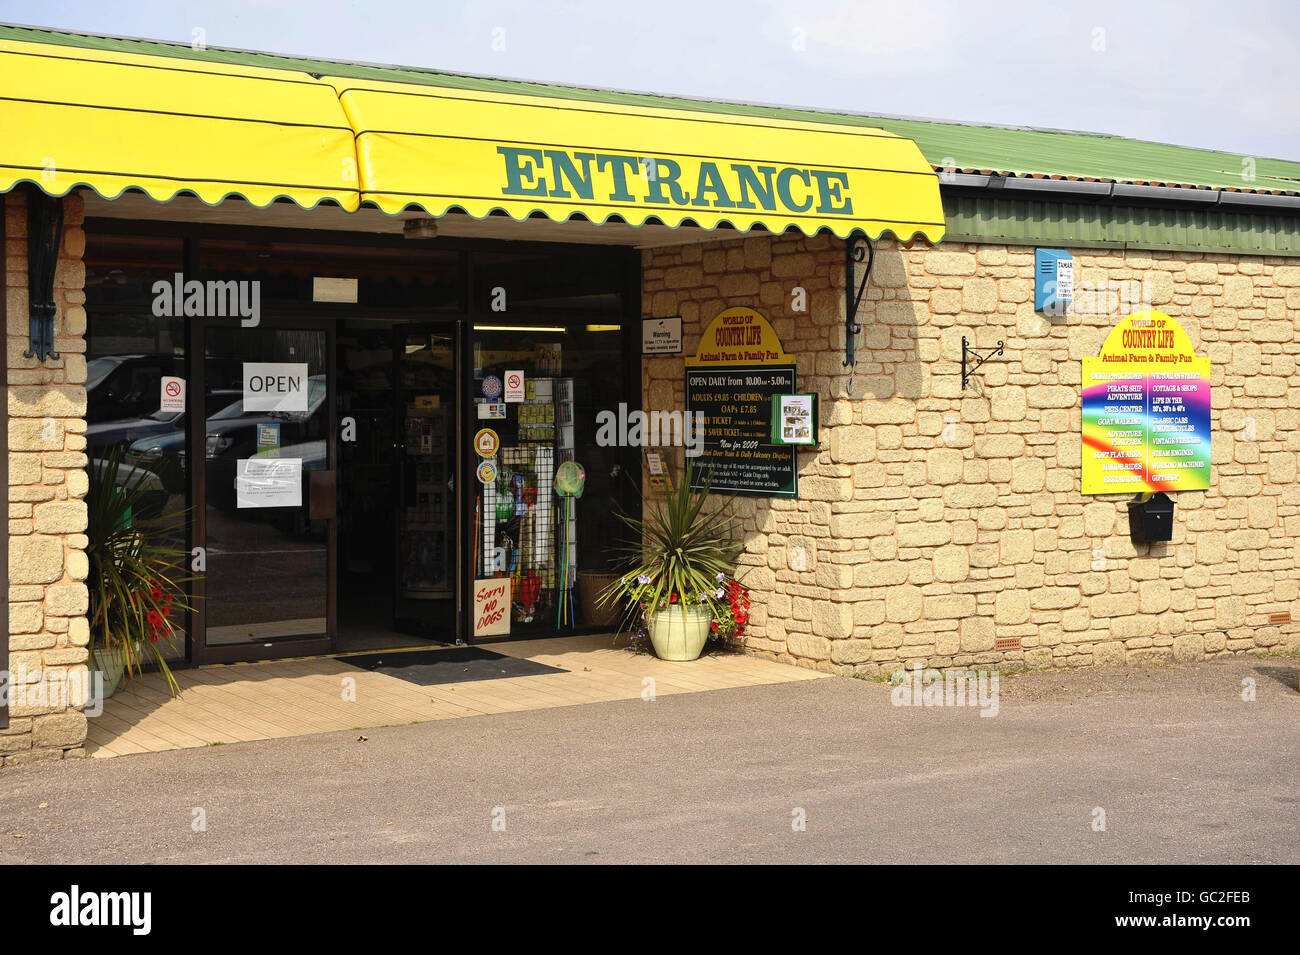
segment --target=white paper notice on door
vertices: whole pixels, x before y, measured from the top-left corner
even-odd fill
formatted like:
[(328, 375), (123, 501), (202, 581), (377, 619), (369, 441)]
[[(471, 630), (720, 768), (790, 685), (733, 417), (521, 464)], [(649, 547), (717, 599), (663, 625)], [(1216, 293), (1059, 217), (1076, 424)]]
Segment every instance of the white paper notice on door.
[(302, 505), (302, 458), (254, 457), (237, 461), (236, 490), (237, 508), (298, 507)]
[(308, 385), (309, 369), (307, 363), (261, 363), (245, 362), (243, 366), (243, 411), (307, 412), (308, 408)]

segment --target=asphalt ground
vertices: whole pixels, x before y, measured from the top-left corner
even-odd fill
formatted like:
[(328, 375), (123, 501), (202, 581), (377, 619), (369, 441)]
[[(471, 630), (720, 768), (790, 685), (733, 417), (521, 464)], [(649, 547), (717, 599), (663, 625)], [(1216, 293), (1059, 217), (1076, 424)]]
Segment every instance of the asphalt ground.
[(887, 684), (840, 678), (513, 713), (164, 753), (8, 768), (0, 772), (0, 861), (7, 863), (388, 863), (421, 862), (496, 863), (1282, 863), (1300, 860), (1300, 700), (1296, 657), (1236, 657), (1191, 666), (1036, 673), (1001, 677), (996, 717), (982, 717), (978, 708), (895, 706)]

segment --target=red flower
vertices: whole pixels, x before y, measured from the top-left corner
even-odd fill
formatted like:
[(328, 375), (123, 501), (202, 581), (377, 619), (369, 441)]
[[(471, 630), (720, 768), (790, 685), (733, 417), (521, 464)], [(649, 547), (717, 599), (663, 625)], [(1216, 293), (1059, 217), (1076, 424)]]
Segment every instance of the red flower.
[(735, 614), (735, 620), (738, 626), (744, 626), (748, 620), (748, 614), (741, 612)]
[(718, 624), (716, 620), (711, 623), (711, 631), (715, 633), (718, 629)]
[(678, 595), (674, 592), (669, 595), (669, 600), (670, 604), (676, 603), (678, 599)]

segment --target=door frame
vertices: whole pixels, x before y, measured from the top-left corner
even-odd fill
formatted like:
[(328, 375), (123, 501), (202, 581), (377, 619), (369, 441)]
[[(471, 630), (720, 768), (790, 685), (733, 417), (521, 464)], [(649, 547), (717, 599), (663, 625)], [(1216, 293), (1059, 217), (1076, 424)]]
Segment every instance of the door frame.
[[(192, 665), (257, 661), (297, 656), (327, 655), (335, 651), (337, 628), (337, 508), (327, 523), (326, 633), (318, 635), (299, 636), (255, 642), (209, 646), (207, 642), (207, 570), (194, 574), (189, 629)], [(231, 319), (195, 318), (186, 359), (189, 372), (188, 448), (194, 460), (190, 460), (191, 548), (203, 547), (205, 562), (207, 545), (206, 386), (207, 332), (214, 327), (230, 327)], [(336, 321), (331, 317), (323, 318), (281, 313), (262, 314), (258, 329), (296, 329), (322, 331), (326, 336), (326, 471), (337, 470), (337, 406)], [(309, 509), (310, 499), (301, 506)]]

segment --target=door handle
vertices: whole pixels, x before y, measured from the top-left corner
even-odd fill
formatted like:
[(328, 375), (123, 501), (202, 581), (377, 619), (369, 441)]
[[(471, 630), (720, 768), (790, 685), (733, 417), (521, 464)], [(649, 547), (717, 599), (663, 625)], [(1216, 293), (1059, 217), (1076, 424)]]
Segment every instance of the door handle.
[(336, 491), (337, 487), (336, 470), (313, 470), (309, 472), (309, 511), (308, 516), (310, 520), (328, 520), (336, 517)]

